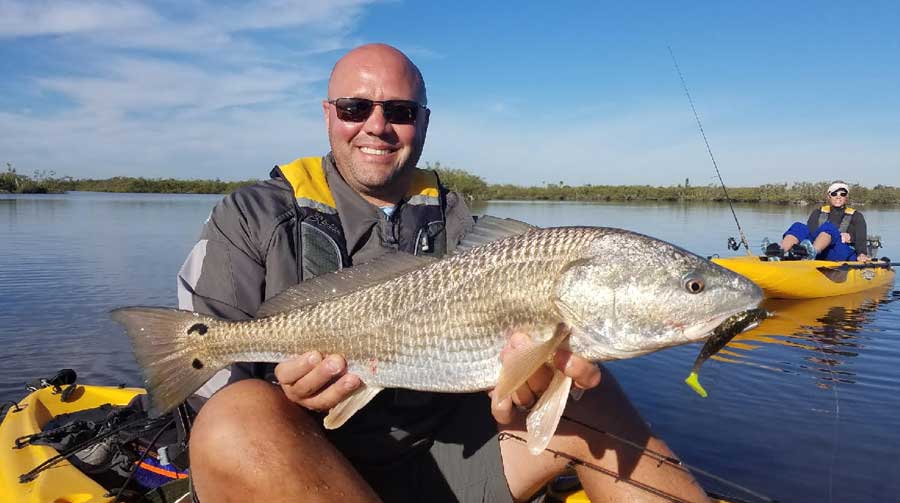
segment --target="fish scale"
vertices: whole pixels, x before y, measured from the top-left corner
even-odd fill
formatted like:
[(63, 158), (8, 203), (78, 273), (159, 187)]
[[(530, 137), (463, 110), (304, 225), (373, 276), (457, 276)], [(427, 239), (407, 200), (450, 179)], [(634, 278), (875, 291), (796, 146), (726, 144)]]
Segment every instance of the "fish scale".
[[(627, 358), (705, 338), (727, 317), (758, 306), (763, 293), (749, 280), (669, 243), (625, 230), (599, 227), (566, 227), (526, 230), (483, 218), (458, 252), (436, 261), (399, 254), (302, 283), (260, 307), (268, 316), (236, 323), (204, 315), (164, 308), (125, 308), (114, 311), (112, 316), (126, 326), (157, 410), (168, 410), (185, 399), (219, 369), (238, 361), (278, 361), (313, 350), (341, 354), (370, 391), (344, 415), (351, 414), (383, 388), (393, 387), (446, 392), (466, 392), (489, 389), (508, 378), (518, 383), (549, 358), (560, 342), (577, 354), (592, 361)], [(534, 342), (523, 368), (501, 368), (499, 354), (513, 330), (527, 331)], [(477, 242), (482, 232), (501, 234), (495, 241)]]
[[(553, 326), (560, 321), (551, 300), (552, 282), (546, 280), (546, 271), (561, 268), (575, 256), (580, 257), (587, 241), (570, 239), (574, 230), (563, 229), (558, 233), (526, 247), (513, 242), (498, 250), (485, 247), (480, 253), (462, 254), (368, 290), (356, 292), (309, 310), (300, 310), (270, 317), (270, 325), (257, 326), (255, 321), (234, 324), (222, 334), (221, 346), (233, 354), (278, 353), (283, 355), (300, 354), (313, 348), (327, 353), (341, 352), (351, 368), (368, 383), (384, 387), (407, 387), (426, 390), (471, 391), (488, 387), (495, 382), (500, 371), (499, 352), (505, 343), (507, 328), (525, 325)], [(469, 275), (478, 277), (477, 281), (455, 271), (470, 271)], [(432, 314), (435, 310), (446, 314), (438, 319)], [(376, 372), (372, 371), (371, 360), (377, 361)], [(259, 330), (267, 332), (265, 339), (259, 337)], [(436, 310), (423, 307), (436, 303)], [(374, 312), (366, 306), (378, 306)], [(471, 309), (476, 302), (480, 309)]]

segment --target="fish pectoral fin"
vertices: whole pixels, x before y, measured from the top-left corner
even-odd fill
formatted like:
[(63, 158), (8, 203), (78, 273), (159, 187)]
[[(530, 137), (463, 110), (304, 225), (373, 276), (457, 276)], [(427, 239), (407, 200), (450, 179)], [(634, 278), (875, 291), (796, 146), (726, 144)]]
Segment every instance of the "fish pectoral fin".
[(526, 421), (527, 435), (526, 435), (528, 450), (535, 455), (540, 454), (547, 446), (554, 434), (565, 408), (572, 383), (572, 379), (556, 369), (552, 381), (537, 403), (528, 414)]
[(324, 427), (327, 429), (335, 429), (341, 426), (357, 412), (373, 399), (384, 388), (363, 384), (350, 395), (330, 410), (324, 421)]
[(507, 398), (518, 388), (524, 384), (541, 366), (550, 360), (559, 346), (571, 333), (567, 325), (560, 323), (556, 328), (552, 337), (545, 342), (523, 350), (513, 352), (503, 363), (499, 379), (494, 391), (493, 398), (498, 402)]

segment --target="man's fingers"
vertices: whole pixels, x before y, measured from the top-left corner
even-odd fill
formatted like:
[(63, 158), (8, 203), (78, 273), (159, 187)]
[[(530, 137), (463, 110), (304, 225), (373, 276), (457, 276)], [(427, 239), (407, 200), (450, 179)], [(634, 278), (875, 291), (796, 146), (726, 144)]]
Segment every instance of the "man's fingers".
[(517, 411), (514, 409), (512, 399), (507, 397), (504, 401), (497, 402), (493, 397), (493, 390), (492, 392), (491, 411), (494, 418), (499, 424), (508, 424), (512, 422), (516, 415)]
[(530, 408), (537, 402), (537, 395), (531, 390), (527, 384), (520, 387), (512, 393), (511, 397), (513, 405), (526, 408)]
[(601, 378), (601, 372), (599, 367), (595, 364), (568, 351), (562, 350), (558, 350), (554, 358), (554, 363), (557, 368), (573, 379), (573, 383), (579, 388), (584, 389), (589, 389), (599, 385)]
[(275, 368), (275, 376), (279, 383), (289, 385), (295, 382), (310, 372), (322, 359), (321, 353), (317, 351), (310, 351), (300, 356), (279, 363)]
[(546, 365), (543, 365), (535, 371), (528, 379), (525, 386), (535, 395), (539, 397), (545, 392), (553, 378), (553, 369), (552, 369)]
[(361, 382), (360, 378), (353, 374), (347, 374), (342, 376), (335, 382), (329, 385), (311, 397), (303, 399), (297, 402), (300, 405), (309, 409), (323, 411), (328, 410), (334, 407), (349, 396), (356, 389), (360, 386)]
[(301, 359), (284, 362), (276, 368), (276, 376), (289, 399), (298, 403), (318, 395), (325, 386), (331, 383), (346, 371), (346, 362), (340, 355), (329, 355), (313, 366), (311, 362), (316, 361), (315, 355), (310, 355), (305, 361)]

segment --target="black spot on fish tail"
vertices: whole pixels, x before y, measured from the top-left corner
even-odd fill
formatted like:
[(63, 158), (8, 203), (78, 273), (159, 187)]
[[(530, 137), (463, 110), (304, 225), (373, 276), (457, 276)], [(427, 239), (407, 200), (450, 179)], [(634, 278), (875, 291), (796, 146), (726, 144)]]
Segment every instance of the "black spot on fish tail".
[(200, 360), (195, 358), (192, 362), (192, 366), (193, 368), (198, 370), (203, 369), (204, 365)]
[(196, 323), (189, 328), (186, 333), (189, 335), (196, 331), (200, 336), (205, 335), (208, 331), (208, 325), (201, 323)]

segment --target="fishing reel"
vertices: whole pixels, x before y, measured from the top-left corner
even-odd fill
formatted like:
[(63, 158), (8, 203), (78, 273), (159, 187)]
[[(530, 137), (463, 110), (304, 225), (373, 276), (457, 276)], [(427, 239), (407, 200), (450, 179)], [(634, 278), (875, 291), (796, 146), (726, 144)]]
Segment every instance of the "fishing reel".
[(77, 376), (76, 372), (71, 369), (62, 369), (50, 378), (44, 378), (38, 379), (31, 383), (26, 383), (26, 389), (30, 392), (36, 391), (42, 388), (48, 387), (52, 387), (53, 393), (61, 395), (61, 400), (65, 402), (69, 401), (72, 395), (77, 388), (76, 382)]
[(727, 248), (733, 251), (737, 251), (740, 247), (740, 243), (733, 237), (729, 237), (727, 241)]
[(883, 248), (880, 236), (876, 235), (868, 235), (867, 238), (867, 246), (868, 256), (871, 258), (877, 258), (878, 254), (878, 249)]

